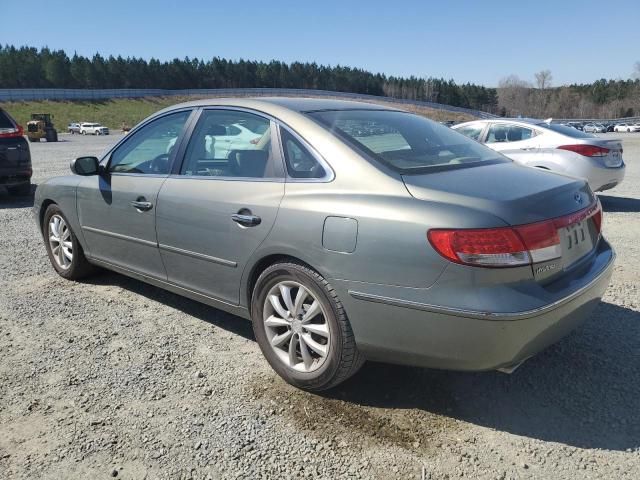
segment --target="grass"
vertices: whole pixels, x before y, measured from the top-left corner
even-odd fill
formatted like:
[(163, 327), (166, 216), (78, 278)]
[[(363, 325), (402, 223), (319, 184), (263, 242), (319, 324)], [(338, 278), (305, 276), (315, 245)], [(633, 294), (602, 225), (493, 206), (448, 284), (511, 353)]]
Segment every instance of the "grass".
[[(30, 119), (31, 113), (50, 113), (54, 115), (53, 121), (59, 131), (64, 133), (68, 124), (74, 122), (98, 122), (114, 130), (119, 130), (123, 122), (129, 126), (133, 126), (151, 114), (165, 107), (186, 101), (193, 100), (202, 97), (186, 97), (173, 96), (169, 97), (156, 97), (117, 99), (108, 99), (96, 101), (28, 101), (0, 103), (0, 107), (6, 110), (20, 124), (24, 126)], [(404, 104), (382, 101), (374, 101), (373, 103), (404, 109), (437, 121), (453, 120), (462, 121), (474, 119), (471, 115), (437, 110), (416, 105)]]

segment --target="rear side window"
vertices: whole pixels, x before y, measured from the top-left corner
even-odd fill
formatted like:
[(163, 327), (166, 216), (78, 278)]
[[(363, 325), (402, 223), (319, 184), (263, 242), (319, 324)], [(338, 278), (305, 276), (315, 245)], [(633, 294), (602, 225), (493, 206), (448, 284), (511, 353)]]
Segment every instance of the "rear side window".
[(490, 143), (513, 142), (526, 140), (535, 136), (535, 130), (516, 125), (500, 124), (492, 124), (488, 129), (486, 143)]
[(281, 128), (280, 130), (287, 171), (289, 176), (293, 178), (305, 178), (309, 179), (318, 178), (322, 178), (326, 175), (326, 171), (312, 153), (297, 139), (289, 132), (285, 129)]
[[(214, 109), (204, 111), (198, 121), (188, 145), (180, 172), (182, 175), (214, 177), (265, 178), (277, 178), (272, 150), (270, 120), (261, 116), (246, 112), (233, 110)], [(250, 129), (244, 125), (251, 125), (254, 130)], [(259, 130), (263, 133), (254, 133)]]
[(12, 121), (4, 111), (0, 110), (0, 129), (14, 129), (14, 125)]

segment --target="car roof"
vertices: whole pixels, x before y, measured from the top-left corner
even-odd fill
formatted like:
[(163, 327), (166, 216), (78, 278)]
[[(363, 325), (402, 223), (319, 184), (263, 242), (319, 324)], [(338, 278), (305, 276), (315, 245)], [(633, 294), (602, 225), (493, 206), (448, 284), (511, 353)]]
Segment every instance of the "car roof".
[(332, 99), (316, 98), (284, 97), (252, 97), (230, 98), (214, 98), (197, 100), (174, 105), (162, 111), (165, 112), (180, 108), (214, 106), (230, 106), (260, 110), (269, 113), (276, 113), (276, 111), (283, 109), (300, 113), (315, 111), (330, 110), (347, 110), (360, 109), (383, 110), (393, 110), (397, 111), (397, 109), (360, 101), (351, 101)]

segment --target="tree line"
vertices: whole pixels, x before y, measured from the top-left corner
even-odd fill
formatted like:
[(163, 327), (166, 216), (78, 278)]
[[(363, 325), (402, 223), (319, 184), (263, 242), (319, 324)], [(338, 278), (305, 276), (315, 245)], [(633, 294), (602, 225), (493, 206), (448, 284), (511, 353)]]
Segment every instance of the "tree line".
[(604, 119), (640, 116), (640, 64), (636, 64), (636, 79), (621, 79), (613, 80), (601, 79), (589, 84), (574, 84), (556, 87), (551, 87), (551, 71), (544, 70), (536, 74), (534, 84), (520, 78), (516, 75), (511, 75), (502, 79), (497, 90), (499, 99), (499, 113), (503, 116), (524, 116), (538, 118), (597, 118)]
[(96, 54), (90, 58), (75, 53), (70, 57), (62, 50), (41, 49), (0, 45), (0, 88), (150, 88), (173, 89), (246, 88), (290, 88), (313, 89), (387, 96), (395, 98), (435, 102), (479, 110), (496, 111), (498, 102), (496, 89), (468, 83), (458, 85), (452, 80), (433, 78), (403, 77), (389, 76), (360, 69), (342, 66), (328, 66), (298, 62), (287, 63), (275, 60), (269, 62), (241, 60), (236, 61), (215, 57), (207, 61), (195, 58), (174, 59), (170, 61), (117, 56), (106, 57)]
[(590, 84), (580, 84), (552, 87), (552, 75), (548, 69), (535, 74), (535, 84), (512, 75), (502, 78), (497, 89), (469, 83), (461, 84), (441, 78), (430, 78), (389, 76), (352, 67), (320, 65), (314, 62), (299, 62), (232, 60), (216, 57), (206, 61), (196, 58), (175, 59), (168, 61), (96, 54), (89, 58), (75, 53), (71, 57), (64, 51), (24, 46), (0, 45), (0, 88), (145, 88), (178, 89), (241, 88), (288, 88), (315, 89), (385, 96), (395, 98), (434, 102), (485, 111), (506, 116), (518, 116), (568, 118), (610, 118), (640, 115), (640, 61), (635, 66), (634, 80), (599, 80)]

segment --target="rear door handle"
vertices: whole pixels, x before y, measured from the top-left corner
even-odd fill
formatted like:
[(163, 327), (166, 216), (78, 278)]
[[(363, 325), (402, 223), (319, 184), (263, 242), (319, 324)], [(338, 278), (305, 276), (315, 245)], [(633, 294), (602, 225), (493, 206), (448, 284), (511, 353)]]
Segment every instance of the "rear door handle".
[(151, 202), (146, 201), (143, 196), (137, 199), (137, 200), (130, 202), (130, 205), (139, 211), (147, 211), (152, 209), (153, 205)]
[(258, 226), (261, 222), (261, 217), (249, 214), (232, 214), (231, 216), (232, 220), (242, 226), (249, 227)]

